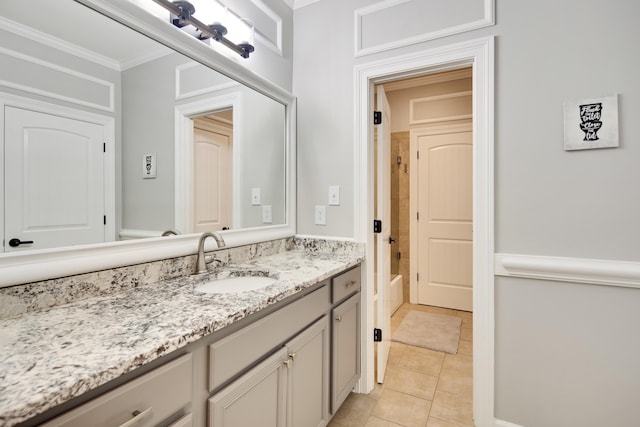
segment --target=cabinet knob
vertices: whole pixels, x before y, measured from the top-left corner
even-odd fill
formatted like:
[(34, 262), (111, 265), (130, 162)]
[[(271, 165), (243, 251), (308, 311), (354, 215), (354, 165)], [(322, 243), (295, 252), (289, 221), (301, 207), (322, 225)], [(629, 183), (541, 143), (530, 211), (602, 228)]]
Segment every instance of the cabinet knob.
[(335, 320), (339, 322), (342, 321), (342, 316), (338, 316), (340, 315), (336, 316), (335, 315)]

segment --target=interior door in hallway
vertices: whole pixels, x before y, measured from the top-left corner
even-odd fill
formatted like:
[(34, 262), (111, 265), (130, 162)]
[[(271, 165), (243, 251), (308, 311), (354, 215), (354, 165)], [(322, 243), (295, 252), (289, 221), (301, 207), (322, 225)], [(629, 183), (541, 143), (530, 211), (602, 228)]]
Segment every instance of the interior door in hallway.
[[(104, 155), (105, 130), (102, 125), (66, 117), (9, 106), (4, 107), (4, 147), (5, 151), (4, 168), (5, 252), (10, 252), (104, 242), (106, 225), (105, 208)], [(11, 243), (14, 238), (24, 243), (17, 245)]]
[(417, 274), (418, 302), (422, 304), (471, 311), (473, 301), (472, 284), (473, 258), (473, 222), (472, 130), (470, 124), (456, 127), (440, 127), (417, 129), (411, 131), (411, 137), (417, 148), (417, 202), (418, 212), (416, 216), (417, 225)]
[(216, 231), (232, 225), (232, 180), (231, 176), (232, 170), (232, 129), (230, 125), (203, 118), (194, 119), (194, 232)]

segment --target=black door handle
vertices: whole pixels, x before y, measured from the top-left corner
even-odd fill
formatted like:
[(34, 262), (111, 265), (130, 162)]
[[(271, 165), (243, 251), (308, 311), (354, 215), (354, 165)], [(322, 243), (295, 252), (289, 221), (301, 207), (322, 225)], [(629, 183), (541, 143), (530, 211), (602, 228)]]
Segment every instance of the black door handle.
[(390, 245), (391, 244), (393, 243), (396, 242), (396, 239), (391, 236), (390, 235), (388, 240)]
[(13, 247), (17, 247), (21, 245), (22, 244), (32, 244), (35, 242), (33, 241), (21, 241), (21, 240), (17, 238), (12, 238), (14, 239), (9, 240), (9, 246)]

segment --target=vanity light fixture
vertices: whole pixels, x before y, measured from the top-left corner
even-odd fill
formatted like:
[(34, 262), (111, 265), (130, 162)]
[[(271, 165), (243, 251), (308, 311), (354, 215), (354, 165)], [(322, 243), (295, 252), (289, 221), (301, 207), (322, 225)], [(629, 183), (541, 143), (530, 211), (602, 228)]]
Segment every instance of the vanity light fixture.
[[(249, 58), (249, 56), (255, 49), (253, 43), (254, 27), (252, 23), (245, 19), (240, 19), (245, 25), (249, 34), (241, 42), (237, 44), (225, 37), (228, 32), (227, 28), (220, 22), (215, 22), (209, 26), (193, 16), (196, 12), (195, 6), (188, 1), (152, 0), (156, 3), (168, 10), (171, 15), (170, 19), (172, 24), (179, 28), (184, 28), (189, 26), (194, 27), (197, 31), (194, 36), (201, 40), (212, 39), (224, 45), (244, 58)], [(225, 15), (227, 10), (225, 6)]]

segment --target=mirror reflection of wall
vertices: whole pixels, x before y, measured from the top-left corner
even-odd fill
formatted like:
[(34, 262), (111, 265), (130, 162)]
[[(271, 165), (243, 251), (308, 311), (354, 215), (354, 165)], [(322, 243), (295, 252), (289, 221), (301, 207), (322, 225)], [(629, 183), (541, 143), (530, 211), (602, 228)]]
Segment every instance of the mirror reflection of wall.
[[(141, 35), (71, 0), (24, 0), (19, 2), (4, 2), (0, 7), (0, 105), (4, 113), (11, 108), (34, 112), (48, 117), (100, 125), (102, 136), (89, 144), (61, 139), (53, 146), (54, 138), (41, 138), (39, 151), (33, 151), (31, 157), (28, 193), (15, 192), (17, 185), (4, 180), (4, 196), (0, 202), (0, 233), (7, 242), (13, 238), (36, 243), (4, 248), (5, 252), (37, 249), (160, 235), (163, 231), (176, 228), (177, 214), (182, 215), (181, 206), (175, 202), (183, 188), (177, 182), (176, 168), (187, 168), (193, 176), (193, 159), (185, 165), (176, 162), (178, 109), (183, 105), (234, 95), (239, 100), (232, 117), (231, 181), (228, 188), (231, 222), (224, 226), (235, 229), (285, 223), (285, 109), (283, 105)], [(70, 230), (88, 227), (97, 230), (90, 239), (72, 237), (63, 242), (60, 236), (71, 236)], [(86, 165), (86, 158), (104, 150), (104, 161), (97, 161), (100, 171), (93, 167), (74, 169), (77, 165)], [(145, 161), (149, 154), (153, 155), (155, 178), (144, 179)], [(24, 159), (5, 157), (0, 167), (3, 177), (10, 165), (25, 164)], [(260, 205), (252, 204), (251, 192), (255, 188), (261, 189)], [(8, 213), (8, 206), (24, 206), (22, 213)], [(0, 148), (4, 151), (11, 136), (4, 132)], [(102, 194), (79, 183), (94, 182)], [(18, 153), (25, 142), (13, 140)], [(197, 228), (185, 227), (181, 232), (196, 232)], [(74, 17), (74, 26), (67, 25), (69, 15)], [(270, 212), (270, 218), (265, 217), (266, 206)], [(81, 160), (60, 162), (75, 157)], [(62, 156), (63, 148), (69, 155)]]

